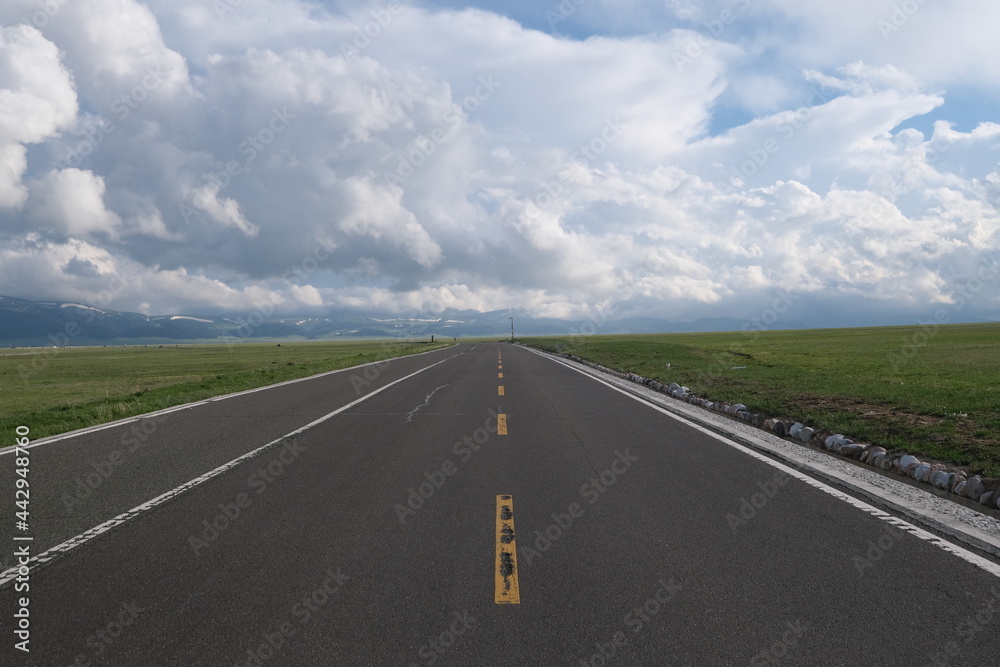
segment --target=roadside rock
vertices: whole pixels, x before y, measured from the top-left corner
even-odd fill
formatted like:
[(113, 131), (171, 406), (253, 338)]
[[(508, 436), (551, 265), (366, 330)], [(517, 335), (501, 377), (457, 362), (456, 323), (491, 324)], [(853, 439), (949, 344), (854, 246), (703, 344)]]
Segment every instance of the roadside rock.
[(829, 436), (824, 440), (823, 447), (828, 450), (840, 453), (842, 449), (845, 445), (852, 444), (854, 441), (841, 434), (835, 434), (830, 436)]
[(901, 474), (909, 475), (913, 469), (921, 463), (915, 456), (908, 454), (901, 456), (899, 463), (899, 470)]
[(946, 470), (935, 470), (931, 476), (931, 484), (939, 489), (945, 490), (949, 490), (954, 480), (955, 474), (947, 472)]
[(858, 457), (867, 447), (867, 445), (859, 443), (853, 443), (842, 446), (842, 447), (839, 453), (848, 457)]
[(950, 489), (949, 489), (951, 493), (957, 493), (956, 489), (960, 484), (964, 484), (966, 482), (966, 478), (964, 473), (960, 471), (955, 473), (952, 484)]
[(1000, 508), (1000, 479), (982, 479), (980, 475), (969, 476), (963, 471), (938, 463), (921, 462), (916, 456), (904, 453), (898, 456), (891, 455), (885, 448), (864, 443), (857, 443), (842, 434), (830, 434), (826, 431), (807, 426), (802, 423), (767, 417), (763, 414), (751, 412), (745, 404), (714, 401), (697, 396), (687, 387), (674, 382), (667, 384), (633, 373), (617, 371), (572, 355), (560, 355), (600, 371), (644, 386), (700, 407), (721, 412), (774, 433), (777, 437), (787, 437), (886, 471), (893, 470), (898, 474), (908, 476), (917, 481), (979, 502), (991, 508)]
[(976, 475), (968, 479), (965, 489), (967, 497), (977, 500), (984, 494), (986, 490), (980, 475)]
[(890, 470), (893, 466), (893, 459), (891, 455), (881, 447), (874, 447), (869, 450), (869, 455), (867, 461), (868, 464), (883, 470)]

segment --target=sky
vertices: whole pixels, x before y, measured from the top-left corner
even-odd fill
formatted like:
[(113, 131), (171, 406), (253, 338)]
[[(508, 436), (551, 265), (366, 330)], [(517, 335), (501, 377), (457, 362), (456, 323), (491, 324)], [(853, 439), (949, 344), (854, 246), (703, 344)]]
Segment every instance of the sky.
[(344, 309), (430, 315), (449, 309), (521, 309), (538, 316), (568, 318), (642, 316), (687, 321), (708, 317), (761, 318), (833, 325), (1000, 320), (1000, 51), (995, 36), (1000, 4), (989, 0), (669, 0), (630, 3), (617, 0), (361, 2), (270, 0), (5, 0), (0, 7), (0, 295), (68, 301), (148, 314), (211, 313), (319, 314)]

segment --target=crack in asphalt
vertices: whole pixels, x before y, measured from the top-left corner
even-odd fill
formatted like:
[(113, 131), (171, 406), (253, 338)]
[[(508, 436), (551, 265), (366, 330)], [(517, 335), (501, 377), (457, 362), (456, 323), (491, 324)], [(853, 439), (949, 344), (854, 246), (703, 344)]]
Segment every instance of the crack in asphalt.
[(450, 385), (446, 384), (436, 388), (430, 393), (425, 396), (424, 404), (419, 405), (407, 414), (405, 421), (407, 422), (411, 422), (414, 415), (422, 408), (428, 406), (432, 398), (439, 390)]

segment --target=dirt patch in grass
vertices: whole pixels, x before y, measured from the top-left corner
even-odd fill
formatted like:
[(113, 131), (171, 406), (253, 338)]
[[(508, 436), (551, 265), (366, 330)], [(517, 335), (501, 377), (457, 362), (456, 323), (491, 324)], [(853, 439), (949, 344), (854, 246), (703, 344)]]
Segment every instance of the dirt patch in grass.
[(998, 471), (995, 454), (1000, 448), (1000, 438), (991, 434), (987, 436), (971, 421), (912, 412), (893, 404), (841, 396), (821, 396), (809, 394), (798, 394), (788, 398), (786, 418), (800, 420), (812, 426), (843, 433), (857, 440), (884, 446), (898, 454), (911, 453), (923, 458), (963, 467), (968, 470), (994, 476)]
[(944, 418), (928, 415), (912, 413), (888, 403), (878, 403), (856, 398), (840, 396), (821, 396), (805, 394), (801, 394), (790, 397), (789, 403), (798, 412), (803, 413), (818, 410), (851, 414), (863, 419), (882, 420), (918, 426), (937, 426), (945, 422)]

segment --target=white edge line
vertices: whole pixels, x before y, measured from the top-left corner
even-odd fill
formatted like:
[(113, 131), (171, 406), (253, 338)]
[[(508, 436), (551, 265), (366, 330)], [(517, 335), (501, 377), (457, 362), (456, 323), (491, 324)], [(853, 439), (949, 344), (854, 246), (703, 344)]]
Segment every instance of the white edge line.
[(872, 505), (840, 491), (800, 471), (753, 450), (718, 433), (694, 423), (683, 417), (590, 374), (567, 363), (560, 359), (526, 348), (541, 356), (592, 379), (667, 416), (788, 474), (833, 497), (843, 501), (867, 513), (938, 547), (995, 576), (1000, 578), (1000, 565), (950, 542)]
[(71, 550), (133, 519), (194, 487), (211, 479), (270, 448), (298, 435), (397, 384), (453, 358), (456, 354), (394, 381), (357, 399), (318, 419), (249, 452), (133, 508), (29, 559), (27, 565), (18, 565), (0, 573), (0, 589), (18, 576), (26, 574), (21, 568), (27, 568), (28, 573), (47, 563), (57, 559)]
[[(643, 401), (654, 404), (725, 437), (729, 437), (752, 450), (762, 452), (766, 455), (832, 483), (841, 485), (862, 496), (871, 504), (887, 508), (916, 522), (942, 532), (961, 543), (971, 546), (996, 558), (1000, 558), (1000, 534), (965, 523), (957, 524), (951, 521), (951, 517), (932, 508), (922, 507), (894, 496), (893, 492), (875, 486), (866, 480), (856, 478), (843, 471), (820, 462), (812, 461), (781, 449), (749, 433), (734, 433), (727, 429), (724, 423), (713, 422), (698, 415), (703, 409), (682, 403), (673, 406), (675, 400), (667, 396), (647, 396), (642, 393), (639, 387), (631, 388), (628, 380), (620, 379), (627, 386), (615, 385)], [(601, 378), (603, 374), (598, 369), (573, 367), (596, 378)], [(931, 498), (942, 499), (922, 489), (917, 490)], [(831, 458), (830, 463), (838, 462), (836, 458)], [(544, 356), (543, 352), (531, 350)]]
[[(173, 406), (156, 411), (115, 421), (45, 437), (32, 442), (25, 447), (20, 447), (21, 450), (27, 449), (124, 425), (219, 401), (297, 383), (316, 379), (331, 375), (392, 361), (420, 356), (431, 353), (450, 349), (459, 345), (456, 343), (449, 346), (410, 355), (405, 355), (325, 372), (305, 377), (288, 380), (282, 382), (233, 393), (216, 396), (194, 402)], [(0, 450), (0, 456), (14, 454), (17, 447), (10, 445)]]

